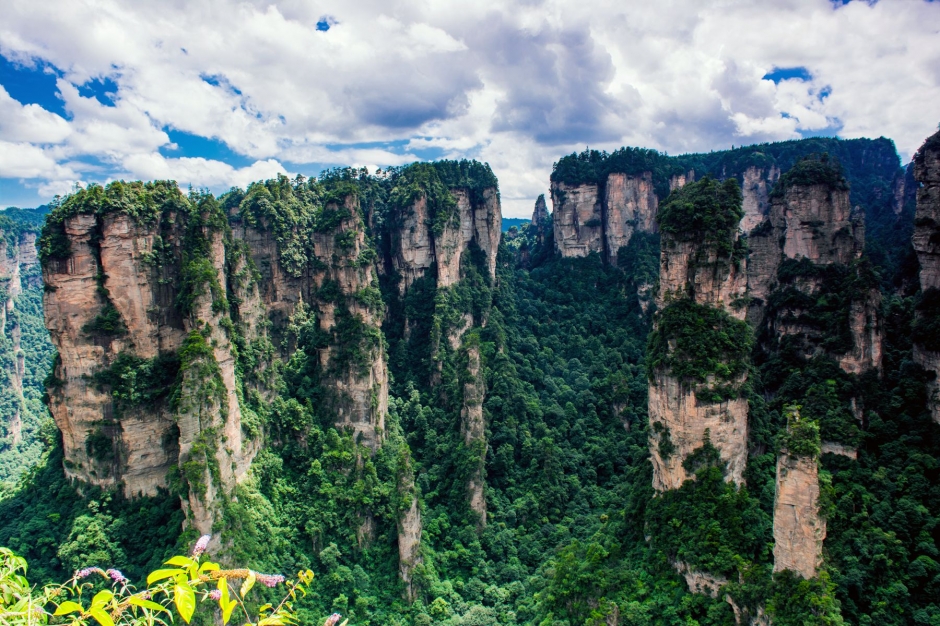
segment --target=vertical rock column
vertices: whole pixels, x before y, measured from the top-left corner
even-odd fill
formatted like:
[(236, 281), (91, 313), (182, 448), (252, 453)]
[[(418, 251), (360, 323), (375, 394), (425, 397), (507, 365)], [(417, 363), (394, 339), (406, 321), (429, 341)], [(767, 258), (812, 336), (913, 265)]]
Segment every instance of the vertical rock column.
[(818, 477), (818, 463), (819, 451), (818, 428), (813, 432), (813, 424), (801, 423), (798, 410), (793, 410), (788, 417), (788, 444), (777, 458), (774, 511), (774, 571), (791, 570), (806, 579), (814, 578), (822, 562), (822, 547), (826, 534), (826, 521), (820, 516), (819, 505), (820, 488)]
[[(741, 217), (741, 197), (735, 180), (720, 184), (708, 178), (688, 185), (663, 205), (659, 218), (662, 240), (660, 271), (659, 312), (652, 343), (661, 347), (650, 354), (651, 364), (648, 411), (651, 427), (650, 445), (654, 488), (661, 491), (679, 488), (690, 476), (682, 466), (685, 458), (709, 439), (726, 465), (726, 479), (741, 485), (747, 458), (747, 400), (739, 395), (746, 378), (746, 370), (740, 360), (721, 378), (714, 372), (693, 372), (691, 378), (679, 378), (673, 372), (687, 370), (681, 336), (706, 343), (710, 341), (709, 331), (734, 332), (749, 337), (743, 325), (744, 309), (739, 302), (746, 293), (745, 262), (738, 238), (738, 224)], [(689, 333), (687, 329), (676, 327), (687, 323), (690, 316), (709, 319), (716, 326)], [(709, 233), (694, 220), (704, 218), (721, 225)], [(681, 213), (681, 206), (692, 206), (695, 219)], [(711, 202), (717, 195), (724, 194), (723, 202)], [(738, 348), (748, 351), (747, 345)]]
[(917, 192), (917, 202), (913, 243), (920, 266), (919, 279), (922, 292), (914, 330), (914, 359), (927, 370), (934, 373), (935, 377), (928, 385), (929, 398), (928, 403), (934, 420), (940, 424), (940, 340), (932, 329), (937, 323), (936, 318), (940, 313), (940, 131), (929, 138), (914, 156), (914, 177), (921, 185)]
[[(324, 374), (323, 385), (333, 390), (331, 403), (336, 415), (336, 427), (352, 429), (356, 441), (376, 452), (384, 438), (385, 420), (388, 410), (388, 378), (387, 365), (380, 331), (383, 309), (372, 260), (374, 255), (366, 255), (367, 245), (357, 197), (349, 194), (342, 206), (328, 205), (323, 212), (334, 212), (343, 216), (335, 228), (313, 234), (314, 252), (323, 270), (315, 277), (321, 289), (315, 300), (320, 313), (319, 320), (321, 329), (333, 335), (336, 343), (319, 353)], [(355, 345), (353, 352), (362, 356), (347, 358), (351, 349)], [(329, 284), (332, 288), (324, 289)]]

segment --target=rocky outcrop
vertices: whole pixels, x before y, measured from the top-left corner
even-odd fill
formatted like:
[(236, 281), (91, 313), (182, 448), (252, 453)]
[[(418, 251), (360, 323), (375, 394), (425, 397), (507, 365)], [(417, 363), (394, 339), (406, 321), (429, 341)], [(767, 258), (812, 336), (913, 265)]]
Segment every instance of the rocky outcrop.
[[(824, 183), (789, 178), (791, 173), (786, 174), (771, 199), (770, 210), (760, 223), (750, 231), (747, 273), (748, 308), (747, 319), (755, 327), (764, 323), (770, 296), (779, 289), (794, 289), (815, 300), (823, 288), (821, 267), (843, 266), (855, 273), (865, 271), (858, 265), (864, 251), (865, 231), (864, 213), (857, 207), (851, 209), (848, 189), (835, 170), (824, 170), (831, 172), (831, 179)], [(851, 347), (832, 356), (839, 361), (844, 371), (856, 374), (872, 369), (881, 370), (882, 338), (879, 314), (881, 299), (876, 285), (870, 284), (866, 289), (852, 295), (850, 310), (845, 312), (851, 336)], [(785, 307), (771, 312), (772, 319), (767, 320), (776, 335), (799, 335), (806, 338), (806, 357), (816, 354), (821, 336), (819, 330), (798, 322), (812, 312)], [(786, 261), (799, 261), (802, 265), (790, 265), (784, 283), (780, 282), (779, 271)], [(799, 164), (794, 169), (807, 166)]]
[[(938, 315), (936, 290), (940, 289), (940, 131), (929, 138), (915, 155), (913, 163), (914, 177), (921, 185), (917, 192), (917, 198), (913, 244), (920, 266), (919, 275), (922, 303), (917, 313), (919, 326), (929, 317)], [(936, 337), (919, 336), (914, 345), (914, 360), (935, 376), (928, 384), (929, 406), (934, 420), (940, 424), (940, 357)]]
[(406, 458), (405, 467), (400, 469), (399, 486), (399, 493), (410, 502), (400, 515), (398, 525), (399, 575), (405, 586), (405, 599), (409, 602), (413, 602), (417, 595), (417, 591), (414, 581), (414, 569), (423, 562), (421, 551), (421, 537), (423, 528), (419, 500), (415, 491), (414, 478), (410, 463), (410, 459)]
[(398, 225), (391, 234), (391, 259), (394, 270), (401, 278), (399, 285), (401, 295), (407, 292), (415, 280), (424, 276), (430, 268), (436, 266), (435, 280), (438, 288), (449, 287), (459, 281), (461, 259), (472, 244), (483, 253), (487, 272), (491, 280), (495, 279), (496, 259), (501, 233), (501, 210), (498, 191), (494, 188), (488, 188), (482, 191), (480, 198), (474, 201), (470, 189), (458, 188), (450, 190), (456, 201), (455, 214), (443, 224), (440, 233), (436, 235), (430, 225), (432, 216), (428, 214), (427, 197), (420, 195), (413, 204), (401, 212)]
[(915, 218), (915, 228), (912, 241), (920, 267), (919, 275), (921, 289), (925, 291), (929, 289), (940, 289), (940, 131), (927, 140), (914, 157), (914, 178), (921, 185), (917, 192), (917, 204)]
[[(652, 173), (648, 172), (636, 175), (615, 172), (608, 175), (603, 185), (592, 184), (570, 185), (560, 182), (553, 182), (551, 188), (553, 211), (555, 248), (562, 257), (585, 257), (592, 253), (599, 253), (609, 264), (616, 265), (620, 248), (628, 245), (634, 232), (657, 232), (656, 215), (660, 199), (656, 193)], [(684, 177), (673, 182), (677, 187), (684, 185), (686, 181)]]
[[(44, 265), (46, 323), (61, 358), (54, 373), (58, 383), (49, 390), (50, 409), (63, 436), (66, 475), (86, 483), (107, 487), (122, 485), (126, 496), (153, 495), (168, 484), (171, 468), (177, 468), (190, 490), (184, 504), (189, 512), (188, 521), (200, 532), (209, 532), (220, 515), (219, 495), (230, 492), (237, 479), (245, 473), (259, 443), (243, 441), (232, 338), (228, 329), (234, 326), (227, 307), (222, 305), (227, 277), (226, 254), (230, 246), (220, 229), (197, 223), (206, 215), (170, 212), (154, 223), (142, 223), (126, 213), (80, 214), (65, 218), (61, 226), (70, 248), (69, 255), (47, 260)], [(195, 235), (205, 242), (204, 255), (198, 261), (198, 279), (185, 275), (186, 251)], [(166, 359), (162, 368), (182, 367), (177, 379), (147, 380), (157, 359)], [(181, 312), (178, 302), (184, 289), (190, 289), (188, 310)], [(147, 385), (175, 385), (175, 401), (170, 403), (167, 388), (147, 389)], [(251, 293), (235, 291), (245, 308), (250, 308)], [(123, 381), (128, 372), (134, 372), (131, 384)]]
[(621, 173), (610, 173), (605, 187), (604, 208), (604, 229), (607, 257), (611, 265), (617, 266), (617, 259), (620, 248), (627, 246), (634, 232), (657, 232), (657, 225), (655, 220), (658, 204), (651, 173), (647, 172), (639, 176), (631, 176)]
[[(722, 460), (726, 465), (726, 479), (742, 485), (747, 460), (748, 406), (745, 398), (737, 398), (725, 402), (713, 403), (699, 401), (694, 390), (682, 385), (674, 377), (658, 372), (649, 387), (648, 410), (653, 427), (651, 435), (651, 459), (653, 466), (653, 486), (658, 492), (679, 488), (690, 476), (683, 466), (683, 462), (689, 454), (702, 447), (706, 437), (718, 450)], [(667, 433), (673, 448), (669, 454), (663, 453), (663, 441)]]
[(466, 347), (467, 365), (465, 371), (463, 390), (463, 406), (461, 412), (461, 426), (464, 442), (471, 450), (477, 448), (478, 463), (469, 481), (468, 488), (470, 509), (477, 514), (479, 520), (478, 525), (482, 528), (486, 523), (486, 510), (484, 470), (486, 437), (485, 436), (485, 423), (482, 405), (485, 393), (485, 387), (481, 371), (479, 346), (474, 343)]
[(554, 236), (556, 248), (562, 257), (567, 258), (585, 257), (592, 253), (604, 254), (603, 214), (597, 184), (571, 185), (553, 181), (551, 189)]
[[(324, 374), (323, 385), (331, 391), (331, 408), (336, 417), (335, 425), (353, 431), (355, 440), (376, 451), (384, 438), (385, 420), (388, 410), (388, 376), (386, 359), (380, 333), (384, 307), (381, 302), (374, 266), (371, 262), (363, 264), (360, 260), (367, 249), (364, 226), (361, 222), (357, 197), (346, 196), (342, 214), (347, 216), (333, 229), (313, 235), (314, 254), (322, 269), (314, 274), (320, 292), (313, 299), (318, 308), (320, 329), (336, 336), (338, 343), (357, 342), (362, 356), (358, 362), (337, 362), (337, 351), (351, 349), (345, 345), (332, 346), (319, 353)], [(338, 315), (352, 316), (367, 329), (362, 335), (353, 337), (337, 333)], [(324, 297), (322, 288), (328, 283), (338, 289), (339, 293)], [(325, 210), (340, 210), (335, 205)]]
[(791, 570), (807, 579), (815, 577), (822, 562), (822, 547), (826, 534), (826, 522), (820, 516), (818, 503), (820, 491), (818, 477), (818, 464), (816, 458), (811, 456), (793, 456), (785, 452), (778, 457), (776, 473), (776, 485), (774, 511), (774, 571)]
[(767, 168), (760, 168), (753, 166), (747, 168), (741, 176), (742, 206), (744, 213), (740, 226), (741, 230), (745, 233), (749, 233), (763, 221), (770, 211), (770, 192), (780, 176), (780, 170), (775, 165)]
[[(742, 485), (747, 458), (747, 401), (736, 392), (729, 394), (721, 401), (715, 401), (717, 382), (711, 374), (703, 385), (677, 379), (665, 367), (652, 372), (650, 379), (648, 411), (652, 432), (650, 443), (654, 488), (660, 491), (675, 489), (690, 477), (682, 463), (694, 451), (708, 442), (717, 449), (726, 469), (726, 479)], [(716, 309), (733, 320), (743, 320), (746, 310), (741, 301), (746, 294), (746, 260), (729, 257), (727, 247), (708, 240), (704, 233), (691, 232), (678, 234), (676, 228), (661, 223), (663, 227), (660, 263), (660, 286), (657, 303), (662, 312), (685, 301), (706, 309)], [(735, 247), (740, 236), (735, 223), (728, 230), (713, 239), (727, 239), (731, 248)], [(726, 383), (739, 390), (746, 381), (747, 372)], [(740, 205), (722, 208), (730, 213), (729, 219), (737, 221)], [(669, 350), (676, 349), (675, 338), (668, 338)], [(707, 179), (695, 186), (715, 184)], [(662, 315), (654, 323), (659, 331)], [(694, 197), (679, 202), (695, 202)]]
[(547, 241), (548, 231), (551, 225), (550, 222), (551, 218), (546, 205), (544, 194), (540, 194), (537, 199), (535, 204), (531, 221), (531, 225), (534, 229), (536, 234), (536, 243), (540, 248)]

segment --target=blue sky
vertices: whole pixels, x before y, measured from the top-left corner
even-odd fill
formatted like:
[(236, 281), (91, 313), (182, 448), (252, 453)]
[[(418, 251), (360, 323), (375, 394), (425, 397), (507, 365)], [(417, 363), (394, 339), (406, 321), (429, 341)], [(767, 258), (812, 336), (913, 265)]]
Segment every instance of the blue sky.
[(890, 136), (906, 159), (940, 123), (940, 3), (917, 0), (844, 1), (802, 0), (719, 2), (676, 0), (667, 3), (555, 0), (452, 2), (441, 0), (388, 2), (219, 1), (5, 0), (0, 32), (0, 206), (36, 206), (79, 185), (116, 179), (167, 178), (217, 191), (284, 173), (311, 175), (334, 165), (381, 167), (434, 158), (476, 158), (490, 162), (500, 180), (505, 215), (527, 216), (537, 195), (546, 190), (553, 161), (572, 150), (638, 145), (676, 153), (816, 135)]

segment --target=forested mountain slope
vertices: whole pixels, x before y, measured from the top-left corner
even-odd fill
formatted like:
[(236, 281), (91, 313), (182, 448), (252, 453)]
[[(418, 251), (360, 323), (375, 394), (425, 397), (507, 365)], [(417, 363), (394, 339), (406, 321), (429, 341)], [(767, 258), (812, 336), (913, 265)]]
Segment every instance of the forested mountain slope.
[(443, 161), (382, 171), (332, 170), (314, 180), (277, 178), (224, 194), (181, 193), (172, 182), (118, 183), (82, 190), (55, 204), (40, 237), (46, 321), (59, 355), (46, 389), (60, 436), (38, 468), (0, 502), (0, 541), (30, 559), (32, 580), (59, 579), (85, 565), (120, 566), (133, 580), (201, 532), (212, 532), (214, 555), (266, 571), (315, 570), (312, 592), (299, 606), (303, 623), (317, 623), (336, 610), (356, 624), (929, 624), (940, 619), (940, 474), (940, 426), (931, 418), (934, 342), (932, 265), (937, 159), (934, 137), (905, 171), (889, 140), (806, 140), (675, 158), (639, 149), (570, 155), (557, 162), (551, 184), (552, 215), (541, 197), (530, 223), (502, 234), (497, 180), (487, 165)]
[(40, 431), (44, 424), (49, 422), (47, 410), (42, 401), (44, 380), (51, 360), (52, 351), (42, 314), (42, 286), (41, 271), (36, 251), (36, 241), (45, 216), (45, 210), (28, 210), (13, 208), (0, 212), (0, 305), (0, 324), (2, 331), (0, 338), (0, 493), (13, 488), (21, 474), (39, 460), (42, 450)]

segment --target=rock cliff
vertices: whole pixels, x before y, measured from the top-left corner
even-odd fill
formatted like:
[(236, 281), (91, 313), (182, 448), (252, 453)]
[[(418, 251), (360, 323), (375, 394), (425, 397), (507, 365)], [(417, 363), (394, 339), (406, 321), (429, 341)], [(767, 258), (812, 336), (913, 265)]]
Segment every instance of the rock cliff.
[[(431, 358), (435, 364), (431, 382), (439, 384), (445, 361), (453, 359), (460, 363), (460, 427), (465, 443), (479, 458), (478, 467), (469, 480), (467, 488), (470, 508), (479, 518), (481, 526), (486, 524), (483, 466), (486, 451), (485, 424), (482, 405), (485, 395), (477, 338), (478, 329), (485, 326), (496, 274), (496, 256), (501, 235), (501, 213), (498, 190), (494, 187), (478, 189), (455, 187), (448, 190), (456, 203), (449, 216), (428, 213), (429, 198), (434, 192), (430, 189), (420, 192), (410, 206), (401, 207), (390, 238), (391, 265), (400, 281), (398, 285), (402, 297), (406, 297), (417, 279), (424, 277), (432, 279), (436, 295), (433, 304), (435, 322), (431, 340)], [(548, 218), (543, 199), (541, 216), (536, 209), (540, 229), (545, 229)], [(405, 337), (412, 336), (412, 320), (405, 319)], [(434, 201), (438, 214), (446, 204)], [(447, 403), (459, 399), (443, 398)]]
[[(591, 184), (568, 185), (562, 182), (552, 182), (551, 190), (555, 246), (561, 257), (583, 257), (596, 252), (615, 266), (620, 249), (628, 245), (634, 232), (657, 232), (657, 226), (655, 218), (660, 200), (656, 193), (651, 172), (645, 172), (635, 176), (616, 172), (609, 174), (603, 185)], [(676, 182), (677, 187), (685, 183), (685, 179)]]
[[(745, 308), (740, 302), (746, 291), (746, 259), (740, 251), (742, 241), (738, 229), (742, 215), (740, 192), (734, 179), (722, 184), (706, 178), (697, 183), (686, 186), (680, 194), (672, 196), (659, 215), (661, 232), (660, 287), (657, 300), (661, 311), (655, 320), (650, 355), (651, 366), (648, 411), (652, 431), (650, 443), (654, 488), (660, 491), (675, 489), (691, 476), (682, 465), (685, 459), (708, 441), (717, 449), (726, 469), (726, 479), (741, 485), (747, 458), (747, 401), (739, 393), (747, 378), (745, 364), (749, 349), (749, 332), (743, 322)], [(716, 338), (710, 335), (720, 329), (740, 334), (744, 345), (735, 347), (741, 354), (726, 352), (715, 354), (712, 363), (698, 363), (698, 354), (715, 348)], [(700, 319), (713, 320), (701, 328), (691, 328)]]
[(921, 185), (917, 192), (915, 223), (913, 243), (920, 267), (919, 274), (921, 301), (918, 307), (915, 333), (914, 358), (922, 367), (935, 374), (935, 378), (928, 384), (930, 408), (935, 422), (940, 423), (940, 359), (940, 341), (931, 330), (940, 311), (938, 292), (940, 288), (940, 131), (929, 138), (914, 156), (914, 177)]
[(790, 570), (807, 579), (815, 577), (822, 562), (822, 547), (826, 534), (826, 522), (820, 516), (818, 503), (820, 492), (818, 476), (818, 463), (815, 456), (794, 456), (784, 452), (778, 457), (776, 471), (776, 483), (774, 509), (774, 572)]
[[(49, 389), (50, 409), (63, 436), (66, 474), (85, 483), (109, 487), (122, 485), (126, 496), (153, 495), (176, 475), (188, 488), (189, 521), (199, 532), (209, 532), (220, 513), (220, 500), (246, 471), (259, 442), (244, 438), (231, 332), (236, 324), (226, 303), (225, 284), (246, 309), (257, 294), (252, 285), (242, 290), (228, 283), (227, 258), (233, 246), (216, 202), (190, 203), (171, 183), (109, 186), (110, 197), (95, 196), (101, 187), (74, 195), (50, 220), (47, 230), (62, 246), (43, 260), (46, 323), (60, 357), (54, 372), (56, 383)], [(118, 194), (140, 208), (163, 202), (157, 213), (145, 214), (107, 209)], [(247, 338), (264, 330), (256, 325)]]
[[(837, 330), (846, 336), (840, 343), (829, 342), (829, 352), (848, 373), (859, 374), (869, 369), (881, 369), (882, 343), (879, 315), (880, 299), (877, 283), (863, 259), (865, 236), (864, 212), (849, 205), (849, 189), (837, 168), (825, 161), (806, 159), (785, 173), (771, 195), (769, 213), (750, 231), (747, 285), (749, 304), (746, 318), (755, 328), (766, 322), (776, 337), (793, 336), (802, 339), (806, 357), (820, 352), (822, 339)], [(849, 308), (836, 314), (840, 328), (836, 329), (823, 325), (824, 312), (819, 310), (822, 295), (834, 289), (843, 291)]]

